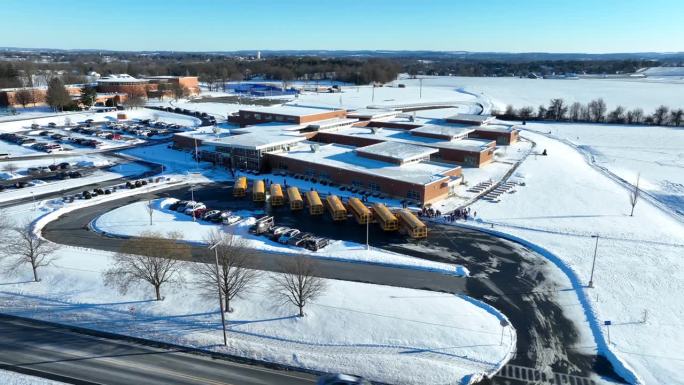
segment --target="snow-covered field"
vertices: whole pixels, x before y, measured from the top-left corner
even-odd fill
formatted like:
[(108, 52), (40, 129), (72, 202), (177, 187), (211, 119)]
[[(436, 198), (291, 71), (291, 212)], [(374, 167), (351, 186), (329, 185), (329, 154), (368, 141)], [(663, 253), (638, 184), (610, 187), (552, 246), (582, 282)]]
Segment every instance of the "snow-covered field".
[(620, 178), (632, 184), (636, 183), (637, 175), (640, 175), (640, 187), (673, 210), (684, 214), (684, 128), (671, 127), (580, 124), (531, 124), (526, 126), (529, 130), (545, 133), (567, 141), (584, 153), (599, 166), (608, 170)]
[[(603, 98), (610, 109), (620, 105), (629, 108), (642, 108), (647, 113), (651, 113), (659, 106), (663, 104), (672, 108), (684, 108), (684, 94), (681, 82), (654, 82), (647, 79), (579, 79), (575, 80), (555, 79), (533, 79), (509, 77), (494, 78), (478, 77), (425, 77), (423, 81), (423, 89), (430, 88), (441, 88), (449, 90), (462, 89), (478, 95), (485, 99), (490, 99), (495, 106), (502, 110), (509, 104), (519, 108), (525, 106), (531, 106), (535, 108), (541, 104), (548, 105), (550, 98), (562, 98), (569, 103), (577, 102), (586, 103), (594, 99)], [(413, 87), (418, 86), (420, 80), (414, 79), (400, 79), (394, 83), (404, 83)]]
[(182, 234), (185, 240), (193, 242), (204, 242), (213, 229), (222, 229), (229, 231), (243, 239), (249, 247), (256, 249), (278, 253), (298, 253), (311, 255), (320, 258), (327, 258), (355, 262), (384, 264), (408, 268), (423, 269), (442, 272), (446, 274), (466, 275), (467, 271), (461, 266), (424, 260), (373, 248), (366, 250), (365, 245), (344, 241), (336, 241), (318, 252), (314, 252), (298, 247), (280, 244), (263, 237), (253, 235), (248, 233), (249, 227), (254, 224), (254, 213), (249, 211), (238, 211), (234, 213), (244, 219), (233, 226), (225, 226), (199, 220), (193, 221), (191, 216), (168, 210), (168, 205), (172, 204), (174, 199), (158, 199), (152, 202), (154, 208), (153, 225), (149, 225), (149, 217), (146, 207), (147, 202), (138, 202), (124, 206), (103, 214), (92, 223), (92, 227), (98, 231), (113, 235), (124, 236), (134, 236), (146, 231), (152, 231), (164, 233), (171, 231), (176, 231)]
[(41, 378), (13, 372), (4, 370), (0, 370), (0, 382), (4, 385), (58, 385), (64, 383)]
[[(567, 267), (578, 279), (575, 283), (579, 286), (588, 284), (596, 239), (590, 236), (598, 234), (599, 238), (593, 289), (581, 289), (580, 297), (586, 297), (595, 315), (593, 330), (603, 340), (607, 339), (607, 331), (602, 326), (604, 321), (612, 321), (609, 347), (635, 371), (648, 384), (683, 384), (681, 374), (684, 370), (684, 353), (679, 347), (684, 345), (681, 320), (684, 316), (682, 294), (684, 286), (684, 225), (643, 199), (638, 203), (633, 217), (629, 216), (630, 207), (628, 193), (624, 188), (586, 163), (584, 156), (571, 147), (542, 135), (526, 132), (525, 136), (535, 141), (538, 147), (547, 149), (549, 156), (529, 157), (516, 172), (517, 177), (525, 181), (526, 186), (513, 194), (504, 194), (500, 203), (480, 201), (473, 206), (482, 221), (479, 226), (519, 237), (545, 249), (553, 261), (556, 255), (560, 264)], [(530, 126), (543, 131), (548, 126)], [(597, 347), (587, 346), (587, 351), (594, 351)]]
[[(305, 308), (306, 317), (295, 317), (296, 309), (274, 305), (269, 292), (269, 274), (261, 276), (260, 285), (242, 299), (233, 301), (234, 312), (229, 314), (229, 345), (221, 346), (220, 318), (215, 298), (204, 298), (195, 286), (188, 270), (184, 270), (186, 285), (162, 287), (164, 301), (153, 301), (151, 287), (139, 286), (122, 296), (103, 285), (101, 272), (109, 266), (112, 254), (103, 251), (63, 247), (53, 255), (57, 258), (51, 265), (40, 269), (40, 283), (28, 282), (31, 275), (29, 268), (14, 276), (0, 275), (3, 289), (0, 293), (0, 308), (6, 313), (190, 346), (323, 371), (354, 373), (384, 382), (414, 384), (437, 383), (459, 384), (473, 374), (489, 372), (506, 361), (515, 345), (515, 332), (508, 326), (501, 344), (501, 315), (484, 304), (454, 295), (349, 282), (328, 280), (325, 294)], [(40, 205), (36, 212), (29, 204), (9, 208), (6, 214), (12, 216), (49, 214), (53, 209), (51, 205)]]

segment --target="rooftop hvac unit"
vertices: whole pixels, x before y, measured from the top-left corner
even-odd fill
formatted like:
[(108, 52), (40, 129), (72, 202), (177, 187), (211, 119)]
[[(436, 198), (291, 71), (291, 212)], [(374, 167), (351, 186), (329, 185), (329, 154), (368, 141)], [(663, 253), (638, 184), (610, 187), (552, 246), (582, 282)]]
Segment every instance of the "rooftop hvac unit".
[(372, 134), (376, 134), (382, 130), (382, 128), (378, 127), (370, 127), (371, 132)]
[(311, 144), (310, 146), (311, 152), (318, 152), (319, 148), (319, 145), (317, 144)]

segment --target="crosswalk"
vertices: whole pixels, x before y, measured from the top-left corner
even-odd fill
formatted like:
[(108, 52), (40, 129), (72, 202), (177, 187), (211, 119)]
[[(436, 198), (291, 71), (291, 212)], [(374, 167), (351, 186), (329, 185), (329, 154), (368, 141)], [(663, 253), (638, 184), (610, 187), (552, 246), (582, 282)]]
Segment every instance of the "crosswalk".
[(516, 382), (539, 385), (597, 385), (594, 381), (585, 377), (547, 371), (509, 364), (504, 366), (494, 379), (505, 379), (516, 380)]

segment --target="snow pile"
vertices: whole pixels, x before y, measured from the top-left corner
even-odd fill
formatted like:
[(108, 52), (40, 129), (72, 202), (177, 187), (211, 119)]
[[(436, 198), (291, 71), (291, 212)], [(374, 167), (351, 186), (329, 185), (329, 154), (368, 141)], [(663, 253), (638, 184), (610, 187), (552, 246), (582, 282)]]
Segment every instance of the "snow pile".
[[(504, 194), (500, 203), (481, 201), (473, 205), (484, 228), (506, 233), (538, 245), (541, 252), (565, 267), (581, 297), (586, 303), (585, 313), (594, 318), (590, 324), (593, 328), (595, 345), (580, 347), (590, 352), (608, 347), (631, 366), (646, 383), (679, 383), (684, 366), (684, 353), (677, 346), (684, 346), (684, 335), (681, 331), (681, 320), (684, 315), (684, 304), (681, 294), (684, 288), (684, 225), (643, 199), (637, 204), (634, 217), (630, 217), (629, 195), (624, 188), (586, 163), (585, 158), (571, 147), (538, 134), (524, 133), (536, 142), (538, 150), (547, 149), (549, 156), (529, 157), (517, 171), (526, 184), (512, 194)], [(590, 237), (596, 233), (599, 237), (593, 289), (585, 289), (581, 286), (589, 281), (596, 238)], [(613, 321), (610, 331), (610, 345), (606, 345), (607, 332), (602, 325), (607, 320)]]
[(41, 378), (13, 372), (4, 370), (0, 370), (0, 382), (4, 385), (58, 385), (64, 383)]
[(366, 250), (365, 245), (344, 241), (335, 241), (324, 249), (314, 252), (299, 247), (281, 244), (260, 236), (256, 236), (248, 233), (249, 227), (254, 224), (253, 212), (236, 210), (235, 214), (244, 217), (242, 221), (232, 226), (224, 226), (200, 220), (193, 221), (191, 216), (167, 210), (168, 205), (172, 203), (173, 199), (158, 199), (152, 202), (154, 206), (153, 225), (149, 225), (149, 217), (146, 207), (147, 202), (138, 202), (115, 209), (98, 217), (91, 225), (93, 229), (110, 235), (125, 236), (134, 236), (146, 231), (152, 231), (164, 233), (175, 231), (182, 233), (185, 240), (193, 242), (203, 242), (213, 229), (222, 228), (226, 231), (230, 231), (244, 239), (249, 247), (260, 250), (278, 253), (292, 253), (307, 254), (320, 258), (327, 258), (349, 262), (381, 264), (421, 270), (428, 270), (457, 275), (467, 275), (467, 270), (461, 266), (425, 260), (411, 257), (374, 248)]

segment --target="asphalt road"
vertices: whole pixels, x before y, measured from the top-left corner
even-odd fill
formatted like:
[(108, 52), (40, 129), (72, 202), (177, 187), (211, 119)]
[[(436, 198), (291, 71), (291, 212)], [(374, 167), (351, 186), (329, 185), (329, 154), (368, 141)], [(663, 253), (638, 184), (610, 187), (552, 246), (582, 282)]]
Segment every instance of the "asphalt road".
[(140, 345), (133, 342), (115, 340), (78, 333), (67, 328), (33, 321), (21, 320), (0, 316), (0, 369), (20, 371), (24, 373), (76, 384), (100, 384), (123, 385), (143, 384), (150, 385), (178, 385), (201, 384), (216, 385), (315, 384), (315, 376), (305, 373), (276, 370), (264, 367), (243, 364), (221, 359), (213, 359), (209, 356), (187, 353), (181, 350), (163, 349)]

